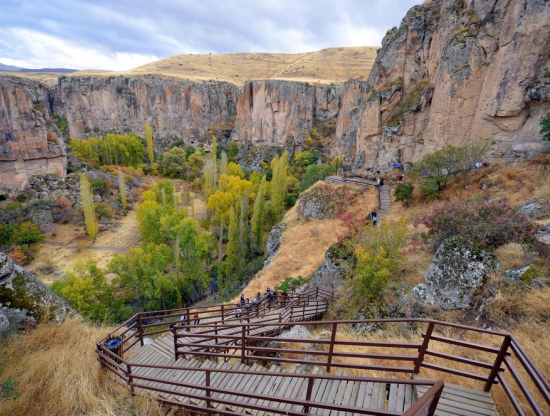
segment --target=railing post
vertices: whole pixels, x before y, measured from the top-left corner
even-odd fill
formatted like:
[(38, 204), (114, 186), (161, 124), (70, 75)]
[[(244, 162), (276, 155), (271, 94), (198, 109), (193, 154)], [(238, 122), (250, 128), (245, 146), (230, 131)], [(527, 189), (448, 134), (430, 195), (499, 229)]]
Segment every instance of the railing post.
[(291, 306), (290, 310), (290, 314), (289, 321), (292, 322), (293, 320), (293, 306)]
[(174, 349), (175, 361), (179, 360), (178, 359), (178, 355), (177, 340), (177, 335), (178, 337), (177, 330), (177, 322), (173, 327), (172, 329), (173, 333), (174, 345)]
[(507, 351), (511, 343), (511, 336), (507, 335), (504, 339), (488, 378), (484, 387), (484, 392), (490, 392), (495, 379), (497, 375), (500, 370), (500, 367), (503, 361), (506, 356)]
[(189, 329), (190, 323), (190, 310), (188, 307), (186, 310), (186, 317), (187, 327), (189, 328), (187, 328), (190, 332), (190, 327)]
[(426, 350), (427, 352), (429, 342), (433, 331), (435, 326), (434, 322), (430, 322), (423, 340), (422, 346), (420, 347), (418, 356), (415, 362), (415, 366), (413, 372), (415, 374), (419, 374), (422, 362), (423, 362), (424, 357)]
[(216, 322), (214, 323), (215, 327), (215, 344), (218, 344), (218, 330), (217, 325), (218, 327), (218, 322)]
[(221, 308), (221, 321), (223, 325), (224, 323), (224, 306), (222, 303)]
[(206, 406), (207, 408), (211, 408), (212, 407), (210, 399), (211, 393), (209, 388), (207, 387), (210, 387), (210, 370), (206, 369), (205, 379), (206, 377), (205, 384), (207, 388), (206, 391), (206, 398), (207, 396), (206, 402)]
[(316, 379), (312, 377), (308, 379), (308, 382), (306, 396), (306, 400), (307, 404), (304, 405), (303, 413), (309, 413), (310, 407), (310, 403), (313, 387), (315, 380)]
[(259, 304), (257, 303), (255, 307), (256, 309), (256, 316), (258, 319), (259, 315)]
[(131, 371), (131, 367), (129, 363), (126, 364), (127, 369), (127, 373), (129, 388), (132, 395), (136, 394), (135, 393), (134, 387), (133, 384), (133, 379)]
[(244, 323), (242, 326), (241, 343), (241, 363), (243, 363), (244, 364), (246, 360), (245, 357), (245, 349), (246, 335), (246, 331)]
[(138, 330), (140, 341), (140, 345), (143, 346), (144, 346), (143, 336), (142, 327), (141, 317), (141, 313), (138, 313), (137, 316), (137, 322)]
[(337, 323), (334, 323), (333, 326), (331, 337), (331, 341), (330, 343), (327, 361), (327, 365), (326, 372), (329, 373), (331, 368), (335, 341), (337, 330)]

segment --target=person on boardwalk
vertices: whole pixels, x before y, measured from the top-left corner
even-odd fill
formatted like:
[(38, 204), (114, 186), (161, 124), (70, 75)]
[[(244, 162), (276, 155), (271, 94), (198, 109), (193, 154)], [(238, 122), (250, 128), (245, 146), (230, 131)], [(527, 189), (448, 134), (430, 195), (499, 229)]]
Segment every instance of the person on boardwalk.
[(242, 314), (242, 311), (241, 304), (236, 304), (235, 314), (235, 318), (240, 318)]
[(182, 326), (186, 327), (185, 331), (188, 332), (190, 332), (190, 330), (187, 326), (187, 321), (186, 316), (185, 314), (180, 317), (180, 320), (182, 324)]
[(245, 299), (244, 294), (245, 293), (241, 294), (240, 303), (243, 304), (245, 303)]
[(194, 321), (193, 324), (194, 325), (199, 325), (200, 323), (200, 319), (198, 314), (196, 312), (193, 316)]

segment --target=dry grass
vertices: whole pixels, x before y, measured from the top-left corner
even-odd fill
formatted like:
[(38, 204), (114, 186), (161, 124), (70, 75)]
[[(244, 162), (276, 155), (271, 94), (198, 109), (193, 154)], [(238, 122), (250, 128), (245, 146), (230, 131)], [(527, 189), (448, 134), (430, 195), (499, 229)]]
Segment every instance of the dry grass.
[(94, 71), (80, 71), (68, 76), (92, 75), (97, 76), (115, 76), (120, 75), (128, 77), (152, 74), (197, 81), (215, 80), (229, 82), (242, 86), (246, 80), (257, 80), (269, 79), (299, 81), (320, 84), (328, 84), (334, 82), (344, 82), (351, 78), (357, 77), (362, 73), (367, 77), (375, 61), (378, 47), (342, 47), (324, 49), (319, 51), (295, 54), (261, 53), (234, 53), (214, 55), (199, 54), (179, 55), (164, 59), (124, 72)]
[[(253, 297), (257, 292), (264, 293), (267, 287), (272, 288), (289, 276), (296, 277), (300, 275), (309, 279), (320, 266), (324, 260), (326, 250), (333, 244), (338, 241), (338, 237), (345, 230), (338, 218), (303, 220), (300, 216), (296, 205), (285, 216), (283, 220), (287, 226), (281, 241), (281, 245), (272, 262), (261, 270), (245, 289), (245, 294), (249, 297)], [(359, 193), (351, 190), (341, 193), (349, 196), (339, 202), (344, 206), (338, 209), (361, 212), (365, 215), (376, 207), (376, 195), (371, 187)], [(315, 187), (335, 187), (346, 188), (341, 185), (330, 185), (323, 183), (317, 183)]]
[(108, 332), (108, 328), (92, 327), (75, 319), (60, 325), (42, 324), (35, 330), (19, 335), (17, 339), (1, 342), (1, 362), (0, 381), (4, 382), (9, 379), (14, 379), (19, 397), (15, 399), (7, 399), (0, 402), (0, 414), (33, 416), (52, 415), (85, 415), (102, 416), (106, 415), (129, 416), (133, 415), (148, 416), (168, 414), (154, 401), (143, 398), (132, 398), (128, 391), (112, 380), (109, 374), (102, 369), (96, 359), (95, 342)]

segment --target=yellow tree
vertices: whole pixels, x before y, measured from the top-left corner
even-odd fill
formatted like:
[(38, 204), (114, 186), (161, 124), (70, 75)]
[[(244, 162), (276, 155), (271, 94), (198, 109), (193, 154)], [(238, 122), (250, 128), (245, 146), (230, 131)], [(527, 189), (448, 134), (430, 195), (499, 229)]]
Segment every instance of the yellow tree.
[(253, 241), (258, 244), (262, 244), (262, 226), (263, 214), (265, 205), (266, 185), (266, 176), (264, 175), (261, 180), (256, 196), (254, 203), (252, 216), (251, 221), (251, 228)]
[(227, 245), (226, 270), (227, 282), (234, 282), (238, 280), (238, 275), (237, 273), (240, 255), (239, 250), (239, 230), (237, 216), (234, 207), (231, 205), (229, 212), (228, 244)]
[(125, 178), (123, 172), (119, 169), (118, 168), (119, 189), (120, 199), (123, 210), (127, 208), (127, 200), (126, 189)]
[(277, 221), (281, 219), (283, 215), (287, 184), (288, 162), (288, 153), (286, 150), (280, 158), (275, 157), (273, 164), (273, 175), (270, 188), (270, 195), (273, 209)]
[(98, 233), (98, 227), (97, 220), (95, 214), (95, 208), (93, 200), (93, 194), (92, 194), (90, 182), (87, 175), (83, 173), (80, 176), (80, 188), (81, 200), (85, 221), (86, 229), (88, 234), (93, 241), (95, 241)]
[(154, 163), (154, 151), (153, 136), (152, 129), (149, 123), (144, 124), (145, 133), (145, 137), (146, 141), (148, 158), (149, 158), (151, 165)]

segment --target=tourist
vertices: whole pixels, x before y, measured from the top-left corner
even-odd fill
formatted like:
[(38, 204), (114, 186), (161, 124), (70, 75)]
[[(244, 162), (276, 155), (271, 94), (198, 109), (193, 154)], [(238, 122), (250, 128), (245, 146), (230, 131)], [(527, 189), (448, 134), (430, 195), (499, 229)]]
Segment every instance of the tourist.
[(259, 291), (253, 301), (254, 304), (258, 303), (261, 299), (261, 294)]
[(186, 316), (185, 314), (181, 316), (180, 319), (181, 322), (183, 327), (186, 327), (185, 331), (188, 332), (190, 332), (190, 330), (187, 326), (187, 321)]
[(199, 315), (196, 312), (193, 316), (194, 321), (193, 324), (194, 325), (199, 325), (200, 323)]
[(384, 180), (385, 179), (381, 178), (379, 180), (379, 186), (382, 187), (384, 186)]
[(235, 319), (236, 317), (237, 319), (241, 317), (242, 313), (241, 305), (239, 304), (234, 305), (236, 306), (235, 313), (236, 311), (235, 315)]
[(241, 294), (240, 303), (243, 304), (245, 303), (245, 300), (244, 293)]
[(371, 214), (372, 222), (373, 222), (373, 226), (376, 227), (378, 219), (377, 218), (377, 213), (374, 209)]

